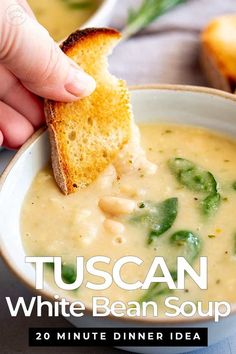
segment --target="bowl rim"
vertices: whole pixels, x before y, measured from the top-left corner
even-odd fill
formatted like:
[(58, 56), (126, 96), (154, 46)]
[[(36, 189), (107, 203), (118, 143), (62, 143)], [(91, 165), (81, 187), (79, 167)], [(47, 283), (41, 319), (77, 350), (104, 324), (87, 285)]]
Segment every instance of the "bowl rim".
[[(117, 0), (102, 0), (100, 4), (99, 3), (96, 9), (87, 19), (87, 20), (80, 25), (74, 28), (73, 32), (74, 32), (80, 29), (85, 29), (91, 27), (105, 27), (100, 24), (101, 25), (96, 25), (96, 23), (99, 23), (102, 16), (106, 17), (111, 19), (112, 13), (112, 11), (115, 6), (117, 2)], [(56, 42), (60, 45), (65, 41), (68, 36), (66, 36)]]
[(91, 24), (97, 21), (102, 14), (111, 10), (112, 10), (115, 5), (117, 1), (118, 0), (103, 0), (98, 6), (96, 10), (81, 26), (83, 28), (87, 27), (91, 27)]
[[(168, 325), (183, 325), (210, 322), (214, 320), (214, 316), (202, 317), (198, 316), (189, 318), (177, 318), (167, 319), (163, 317), (129, 317), (126, 315), (122, 317), (117, 317), (110, 314), (102, 319), (103, 320), (108, 320), (122, 324), (128, 324), (128, 323), (148, 325), (159, 325), (163, 326)], [(236, 95), (215, 89), (206, 87), (186, 85), (158, 84), (152, 84), (148, 85), (141, 85), (129, 86), (130, 91), (137, 91), (139, 90), (144, 91), (148, 90), (171, 91), (189, 92), (206, 94), (220, 97), (236, 103)], [(50, 292), (46, 290), (36, 290), (32, 283), (24, 278), (19, 269), (14, 267), (11, 263), (11, 261), (5, 253), (1, 243), (0, 248), (0, 255), (6, 266), (16, 278), (32, 292), (52, 302), (55, 300)], [(0, 194), (6, 180), (13, 167), (32, 143), (33, 143), (48, 129), (44, 126), (34, 133), (20, 149), (9, 163), (0, 177)], [(92, 312), (92, 307), (85, 307), (84, 316), (89, 316), (93, 317)], [(231, 311), (229, 317), (236, 313), (236, 303), (230, 303), (231, 307)], [(0, 239), (2, 239), (4, 235), (0, 235)], [(67, 300), (71, 302), (70, 299)]]

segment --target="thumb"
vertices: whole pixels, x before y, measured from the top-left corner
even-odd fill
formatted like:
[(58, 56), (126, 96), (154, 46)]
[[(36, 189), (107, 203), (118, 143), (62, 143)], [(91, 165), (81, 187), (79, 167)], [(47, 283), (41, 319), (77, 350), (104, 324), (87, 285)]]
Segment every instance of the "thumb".
[(0, 62), (4, 64), (22, 83), (29, 90), (40, 96), (61, 101), (73, 101), (77, 99), (88, 95), (92, 93), (96, 85), (94, 79), (83, 71), (79, 66), (65, 55), (43, 27), (33, 18), (25, 8), (17, 3), (11, 2), (11, 6), (7, 0), (1, 0), (0, 11), (1, 16), (0, 23), (0, 31), (1, 35), (0, 48)]

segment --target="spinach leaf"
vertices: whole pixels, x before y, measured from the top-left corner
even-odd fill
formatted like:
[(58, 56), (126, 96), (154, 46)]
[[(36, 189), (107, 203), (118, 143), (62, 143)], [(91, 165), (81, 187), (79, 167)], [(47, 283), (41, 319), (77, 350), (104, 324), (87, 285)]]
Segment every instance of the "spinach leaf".
[[(154, 300), (158, 297), (165, 295), (167, 295), (173, 292), (173, 290), (168, 288), (168, 286), (162, 283), (153, 283), (146, 292), (140, 299), (139, 301), (140, 303)], [(177, 271), (171, 271), (170, 273), (174, 281), (177, 281)]]
[(218, 191), (218, 186), (216, 181), (214, 177), (210, 172), (206, 171), (192, 162), (186, 159), (180, 158), (174, 158), (169, 160), (168, 164), (171, 171), (179, 182), (190, 190), (197, 192), (202, 193), (207, 195), (200, 203), (202, 215), (210, 216), (214, 214), (217, 210), (220, 204), (221, 197)]
[(232, 184), (232, 188), (236, 191), (236, 182), (235, 180)]
[(212, 215), (213, 214), (217, 211), (220, 204), (221, 198), (220, 194), (219, 193), (215, 193), (215, 194), (210, 195), (205, 198), (201, 203), (203, 213), (208, 216)]
[[(62, 264), (62, 267), (61, 272), (62, 278), (65, 283), (71, 284), (75, 282), (77, 275), (75, 267), (72, 265)], [(46, 267), (47, 267), (52, 270), (54, 270), (54, 263), (45, 263)]]
[(77, 273), (75, 267), (71, 265), (67, 265), (63, 264), (62, 267), (62, 278), (66, 283), (71, 284), (75, 282), (77, 277)]
[(54, 271), (54, 263), (48, 262), (47, 263), (46, 261), (45, 266), (52, 271)]
[(177, 247), (184, 247), (185, 249), (183, 255), (187, 261), (191, 264), (196, 258), (199, 255), (201, 247), (201, 243), (199, 237), (190, 231), (183, 230), (175, 232), (172, 236), (171, 235), (169, 242), (173, 245)]
[[(191, 265), (199, 254), (201, 249), (201, 243), (199, 237), (190, 231), (185, 230), (181, 230), (174, 233), (169, 239), (170, 244), (176, 247), (185, 247), (183, 255)], [(174, 291), (170, 289), (165, 285), (161, 283), (153, 283), (143, 296), (139, 300), (140, 303), (154, 300), (161, 296), (169, 294)], [(177, 282), (177, 270), (173, 270), (170, 272), (173, 280)]]
[(139, 303), (148, 302), (148, 301), (152, 301), (161, 296), (170, 294), (174, 290), (169, 289), (165, 284), (164, 287), (162, 283), (153, 283), (145, 293), (139, 300)]
[(174, 158), (169, 160), (169, 165), (170, 169), (175, 176), (181, 184), (185, 186), (189, 189), (197, 192), (212, 193), (217, 192), (217, 183), (213, 175), (209, 172), (204, 170), (190, 161), (182, 158)]
[(155, 238), (161, 235), (169, 229), (170, 229), (176, 219), (178, 207), (178, 198), (170, 198), (160, 203), (155, 203), (151, 201), (147, 201), (140, 204), (142, 207), (140, 210), (134, 213), (129, 220), (134, 223), (141, 225), (147, 229), (148, 233), (148, 244), (151, 244)]

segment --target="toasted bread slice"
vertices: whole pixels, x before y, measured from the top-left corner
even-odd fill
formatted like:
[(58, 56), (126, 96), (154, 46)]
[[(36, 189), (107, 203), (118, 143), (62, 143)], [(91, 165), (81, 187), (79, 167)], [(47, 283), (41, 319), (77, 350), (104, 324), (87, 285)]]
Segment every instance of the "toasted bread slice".
[(214, 87), (230, 92), (235, 92), (236, 84), (236, 15), (226, 15), (215, 19), (208, 25), (202, 33), (201, 39), (202, 51), (202, 64), (210, 84)]
[(116, 30), (105, 28), (92, 28), (74, 32), (62, 45), (62, 50), (96, 80), (97, 87), (92, 95), (72, 103), (62, 103), (49, 100), (45, 102), (46, 119), (48, 126), (52, 152), (52, 162), (55, 179), (62, 191), (66, 194), (70, 194), (91, 184), (104, 169), (110, 164), (117, 154), (129, 140), (131, 133), (131, 111), (129, 94), (125, 82), (116, 78), (109, 73), (108, 68), (107, 57), (120, 39), (120, 34)]

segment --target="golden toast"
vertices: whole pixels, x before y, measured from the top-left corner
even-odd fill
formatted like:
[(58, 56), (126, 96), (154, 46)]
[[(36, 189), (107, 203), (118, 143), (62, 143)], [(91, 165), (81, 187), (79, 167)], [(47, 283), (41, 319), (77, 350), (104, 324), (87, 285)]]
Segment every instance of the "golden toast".
[(84, 70), (96, 80), (96, 89), (90, 96), (71, 103), (64, 103), (47, 100), (45, 104), (45, 111), (52, 151), (52, 163), (55, 179), (63, 193), (70, 194), (91, 184), (104, 169), (110, 164), (117, 154), (129, 140), (131, 133), (131, 110), (129, 94), (125, 82), (111, 75), (108, 70), (107, 57), (120, 39), (120, 33), (113, 29), (103, 28), (93, 28), (77, 31), (69, 36), (61, 46), (62, 50)]
[(214, 19), (204, 30), (201, 35), (202, 61), (203, 67), (210, 84), (214, 87), (220, 89), (230, 92), (235, 92), (236, 86), (236, 15), (227, 15)]

